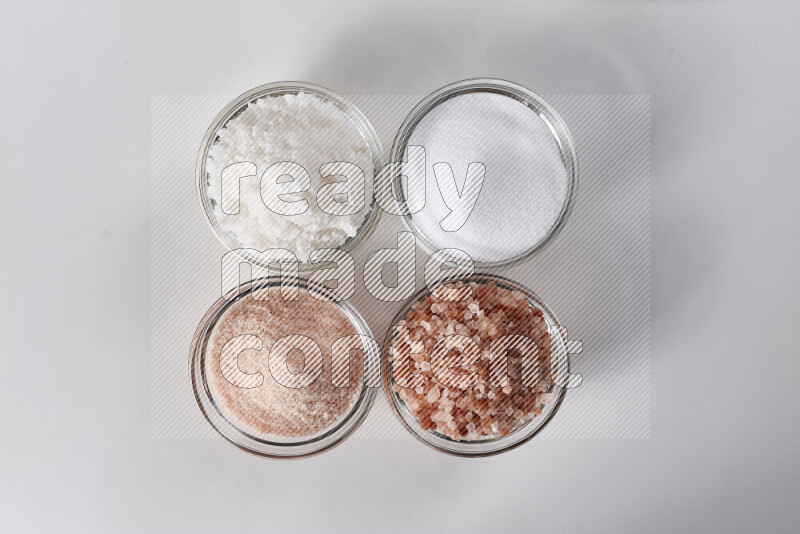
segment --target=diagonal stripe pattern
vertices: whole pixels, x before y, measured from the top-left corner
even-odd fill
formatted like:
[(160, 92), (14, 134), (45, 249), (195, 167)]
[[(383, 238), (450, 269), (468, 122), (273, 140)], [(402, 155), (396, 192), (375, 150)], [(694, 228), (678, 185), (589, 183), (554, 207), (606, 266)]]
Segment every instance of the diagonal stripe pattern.
[[(646, 95), (558, 95), (544, 97), (566, 121), (574, 138), (580, 165), (580, 183), (572, 216), (557, 239), (533, 259), (497, 272), (530, 287), (553, 309), (569, 333), (569, 340), (582, 340), (583, 352), (572, 359), (572, 372), (584, 375), (582, 386), (569, 390), (562, 408), (541, 436), (560, 439), (636, 439), (650, 436), (650, 98)], [(215, 435), (197, 409), (188, 380), (187, 366), (189, 345), (201, 316), (226, 288), (221, 287), (220, 261), (226, 250), (213, 235), (197, 200), (194, 165), (202, 135), (218, 111), (231, 100), (230, 96), (186, 95), (157, 95), (151, 99), (151, 437), (164, 439), (205, 438)], [(384, 214), (374, 232), (353, 255), (356, 271), (354, 294), (350, 301), (369, 322), (378, 344), (382, 344), (391, 321), (403, 303), (378, 300), (363, 287), (363, 266), (370, 254), (382, 248), (396, 248), (403, 227), (397, 216)], [(355, 95), (346, 97), (364, 113), (377, 132), (387, 154), (400, 123), (421, 97), (413, 95)], [(369, 416), (351, 439), (411, 439), (392, 415), (381, 392)], [(397, 273), (414, 279), (415, 291), (423, 287), (426, 254), (417, 247), (413, 272)]]

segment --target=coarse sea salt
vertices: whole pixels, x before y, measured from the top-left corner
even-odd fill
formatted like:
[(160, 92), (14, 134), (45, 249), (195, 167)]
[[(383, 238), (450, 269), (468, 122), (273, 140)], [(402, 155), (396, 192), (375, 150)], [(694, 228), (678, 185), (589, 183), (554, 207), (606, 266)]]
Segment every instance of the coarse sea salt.
[[(242, 247), (263, 250), (269, 248), (284, 248), (290, 250), (302, 261), (307, 261), (311, 250), (340, 247), (356, 234), (369, 212), (373, 196), (372, 178), (374, 170), (368, 143), (350, 117), (335, 104), (310, 93), (301, 92), (261, 98), (250, 104), (216, 133), (218, 138), (210, 148), (206, 168), (208, 173), (207, 194), (213, 206), (213, 216), (223, 231)], [(335, 215), (322, 211), (316, 201), (318, 191), (325, 184), (341, 181), (341, 176), (322, 178), (319, 171), (321, 165), (332, 162), (348, 162), (356, 165), (365, 173), (364, 207), (353, 215)], [(283, 215), (269, 210), (261, 197), (260, 177), (269, 166), (280, 162), (292, 162), (301, 165), (310, 174), (311, 188), (305, 192), (282, 195), (286, 201), (307, 200), (309, 209), (297, 215)], [(222, 170), (230, 164), (252, 161), (257, 167), (257, 174), (240, 179), (239, 212), (232, 215), (222, 210)]]
[[(557, 223), (567, 200), (569, 179), (559, 147), (547, 123), (530, 108), (511, 97), (489, 92), (472, 92), (453, 97), (436, 106), (421, 119), (414, 129), (407, 144), (424, 147), (426, 160), (426, 205), (420, 212), (413, 214), (412, 219), (419, 231), (435, 249), (456, 248), (465, 252), (474, 260), (481, 262), (498, 262), (512, 259), (539, 245), (546, 238)], [(485, 172), (482, 188), (473, 209), (465, 223), (455, 231), (445, 231), (439, 224), (450, 212), (441, 195), (433, 169), (434, 164), (441, 162), (450, 164), (459, 191), (463, 193), (468, 164), (476, 162), (484, 164)]]

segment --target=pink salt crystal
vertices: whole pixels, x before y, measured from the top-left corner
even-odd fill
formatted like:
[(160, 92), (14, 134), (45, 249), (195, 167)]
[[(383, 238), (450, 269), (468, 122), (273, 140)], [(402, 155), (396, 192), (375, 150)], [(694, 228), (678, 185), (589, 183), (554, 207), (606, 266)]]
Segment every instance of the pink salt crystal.
[(428, 393), (427, 398), (428, 402), (432, 403), (437, 401), (440, 397), (440, 393), (438, 388), (435, 384), (430, 390)]
[(555, 394), (551, 393), (540, 394), (537, 400), (542, 404), (548, 404), (554, 401), (555, 399)]
[(413, 353), (410, 355), (412, 359), (413, 360), (417, 362), (423, 361), (426, 357), (426, 354), (424, 353)]

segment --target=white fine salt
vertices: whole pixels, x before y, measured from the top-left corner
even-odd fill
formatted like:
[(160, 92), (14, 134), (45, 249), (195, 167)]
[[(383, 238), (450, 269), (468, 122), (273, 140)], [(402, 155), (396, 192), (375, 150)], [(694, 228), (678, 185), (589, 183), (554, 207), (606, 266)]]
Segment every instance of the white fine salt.
[[(474, 261), (495, 262), (511, 259), (524, 253), (544, 240), (557, 223), (567, 198), (569, 179), (557, 142), (547, 124), (531, 109), (513, 98), (490, 92), (472, 92), (453, 97), (432, 109), (417, 125), (411, 135), (408, 144), (423, 146), (426, 152), (426, 204), (423, 210), (411, 216), (419, 230), (434, 248), (457, 248), (469, 254)], [(451, 212), (442, 199), (432, 165), (443, 161), (451, 166), (459, 192), (463, 192), (468, 165), (474, 162), (484, 163), (485, 178), (474, 208), (463, 226), (452, 232), (444, 231), (439, 223)]]

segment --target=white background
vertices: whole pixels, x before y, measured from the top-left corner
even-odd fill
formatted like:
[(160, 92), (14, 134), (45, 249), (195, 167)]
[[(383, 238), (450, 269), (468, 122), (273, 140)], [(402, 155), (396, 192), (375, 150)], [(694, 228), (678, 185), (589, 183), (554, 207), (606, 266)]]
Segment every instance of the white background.
[[(800, 293), (797, 282), (800, 184), (799, 4), (790, 2), (570, 3), (405, 3), (381, 6), (373, 2), (219, 2), (3, 2), (0, 6), (0, 172), (4, 189), (0, 230), (3, 245), (0, 395), (0, 532), (231, 532), (244, 529), (280, 532), (552, 531), (557, 532), (796, 532), (800, 527), (797, 327)], [(150, 97), (154, 94), (235, 94), (273, 80), (306, 79), (346, 94), (426, 94), (452, 81), (478, 75), (512, 79), (543, 94), (650, 94), (652, 135), (652, 319), (651, 438), (644, 440), (536, 440), (513, 452), (477, 462), (445, 457), (409, 440), (383, 441), (353, 440), (325, 455), (300, 462), (266, 461), (234, 450), (222, 440), (155, 440), (150, 438), (149, 255)]]

